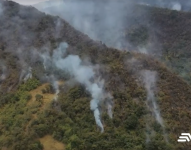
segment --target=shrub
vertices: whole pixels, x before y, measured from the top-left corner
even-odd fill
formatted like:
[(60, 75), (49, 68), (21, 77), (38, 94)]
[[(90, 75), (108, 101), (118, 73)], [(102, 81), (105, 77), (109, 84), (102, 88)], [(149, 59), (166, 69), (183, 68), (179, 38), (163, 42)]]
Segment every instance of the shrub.
[(28, 150), (43, 150), (43, 145), (38, 141), (34, 143), (29, 145), (28, 148)]
[(42, 95), (38, 94), (36, 94), (35, 99), (36, 97), (36, 101), (42, 101), (43, 97)]
[(38, 80), (34, 78), (27, 80), (26, 83), (25, 83), (21, 85), (20, 85), (19, 89), (22, 91), (30, 91), (38, 87), (40, 84), (39, 80)]
[(20, 100), (26, 100), (27, 101), (31, 99), (32, 97), (30, 93), (25, 91), (21, 91), (17, 92), (17, 94)]
[(126, 121), (126, 128), (127, 130), (131, 129), (135, 129), (137, 127), (138, 123), (138, 118), (134, 115), (133, 115), (129, 117), (128, 118)]

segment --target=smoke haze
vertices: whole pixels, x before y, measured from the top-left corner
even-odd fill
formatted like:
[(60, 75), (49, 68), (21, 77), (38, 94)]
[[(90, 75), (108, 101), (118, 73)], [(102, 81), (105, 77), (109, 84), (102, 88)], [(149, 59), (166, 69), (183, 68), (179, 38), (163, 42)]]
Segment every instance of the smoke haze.
[(86, 34), (91, 38), (97, 41), (101, 41), (111, 47), (116, 47), (114, 48), (122, 49), (126, 47), (128, 43), (126, 43), (124, 37), (122, 36), (124, 28), (125, 28), (124, 21), (125, 16), (128, 11), (128, 4), (129, 2), (123, 0), (119, 2), (111, 1), (97, 1), (99, 2), (91, 1), (56, 1), (54, 2), (48, 1), (45, 3), (39, 4), (34, 6), (40, 10), (52, 15), (59, 15), (59, 16), (67, 21), (74, 27), (80, 31)]
[[(168, 141), (168, 139), (165, 131), (165, 127), (163, 121), (163, 119), (160, 113), (160, 109), (158, 105), (156, 100), (155, 93), (157, 89), (156, 90), (157, 85), (156, 87), (157, 77), (157, 72), (148, 70), (143, 70), (141, 73), (143, 78), (143, 82), (146, 90), (147, 92), (147, 106), (149, 110), (151, 110), (152, 113), (156, 120), (161, 126), (163, 130), (164, 137), (167, 143)], [(149, 139), (148, 136), (147, 138)]]
[[(70, 0), (58, 0), (56, 1), (48, 1), (34, 5), (39, 10), (47, 13), (53, 15), (57, 15), (64, 19), (68, 22), (75, 28), (82, 32), (82, 33), (86, 34), (92, 39), (97, 41), (101, 41), (107, 45), (107, 46), (116, 48), (122, 50), (129, 50), (132, 46), (128, 40), (126, 36), (126, 32), (129, 27), (131, 27), (133, 21), (138, 24), (142, 21), (138, 20), (133, 20), (133, 16), (136, 12), (135, 4), (140, 4), (150, 6), (154, 6), (159, 7), (166, 8), (179, 11), (182, 10), (189, 11), (190, 5), (191, 7), (191, 2), (186, 1), (170, 0), (171, 1), (159, 0), (154, 1), (148, 0), (141, 0), (135, 1), (129, 0), (127, 1), (123, 0), (117, 1), (111, 0), (99, 1), (101, 0), (96, 1), (76, 0), (68, 1)], [(137, 51), (141, 51), (145, 48), (141, 48)], [(147, 21), (149, 23), (149, 17)], [(156, 28), (154, 27), (149, 27), (150, 28)], [(143, 14), (146, 15), (150, 14)], [(132, 16), (129, 18), (127, 17)]]

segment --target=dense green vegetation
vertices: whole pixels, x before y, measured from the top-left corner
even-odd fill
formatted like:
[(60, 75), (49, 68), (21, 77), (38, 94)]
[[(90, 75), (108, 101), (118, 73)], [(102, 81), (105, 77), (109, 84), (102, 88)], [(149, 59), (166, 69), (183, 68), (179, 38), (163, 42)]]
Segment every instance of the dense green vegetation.
[(40, 83), (39, 82), (37, 79), (33, 78), (34, 79), (28, 79), (25, 84), (21, 84), (19, 87), (19, 90), (24, 91), (30, 91), (38, 87)]
[[(158, 135), (153, 137), (153, 139), (147, 146), (145, 143), (145, 124), (144, 117), (146, 113), (143, 102), (137, 103), (133, 100), (129, 94), (116, 92), (115, 97), (116, 104), (114, 110), (114, 119), (110, 119), (104, 111), (102, 116), (105, 128), (105, 131), (102, 135), (96, 126), (93, 115), (89, 108), (89, 102), (90, 98), (85, 91), (83, 87), (78, 86), (67, 90), (67, 94), (63, 91), (59, 98), (59, 105), (62, 111), (61, 112), (56, 110), (52, 104), (49, 109), (44, 111), (40, 111), (41, 103), (37, 98), (42, 98), (41, 95), (36, 95), (36, 101), (35, 105), (27, 106), (27, 101), (30, 99), (27, 92), (19, 92), (18, 97), (19, 100), (13, 104), (11, 103), (5, 105), (1, 110), (0, 116), (1, 128), (0, 145), (14, 149), (22, 150), (26, 149), (33, 150), (38, 150), (42, 149), (42, 145), (34, 139), (50, 134), (56, 139), (66, 144), (66, 150), (95, 149), (133, 149), (137, 150), (146, 149), (157, 149), (157, 147), (161, 147), (165, 149), (170, 149), (172, 148), (165, 144), (160, 127), (154, 127), (158, 125), (152, 125), (154, 130), (153, 131)], [(153, 118), (153, 121), (149, 120), (155, 124), (156, 122)], [(37, 118), (33, 118), (36, 113)], [(119, 104), (118, 101), (122, 101)], [(26, 88), (27, 84), (25, 84)]]
[[(0, 117), (1, 127), (0, 142), (1, 148), (4, 147), (9, 147), (16, 150), (25, 149), (33, 150), (34, 149), (38, 150), (42, 149), (42, 145), (37, 141), (29, 135), (28, 137), (27, 129), (27, 125), (31, 119), (33, 114), (36, 113), (37, 109), (41, 105), (37, 103), (36, 105), (27, 107), (27, 103), (31, 98), (31, 96), (29, 92), (23, 89), (22, 90), (18, 90), (18, 91), (11, 95), (11, 99), (6, 99), (9, 100), (1, 109)], [(31, 87), (28, 83), (26, 83), (22, 85), (25, 86), (27, 90)], [(30, 82), (34, 81), (35, 82), (37, 80), (30, 80)]]

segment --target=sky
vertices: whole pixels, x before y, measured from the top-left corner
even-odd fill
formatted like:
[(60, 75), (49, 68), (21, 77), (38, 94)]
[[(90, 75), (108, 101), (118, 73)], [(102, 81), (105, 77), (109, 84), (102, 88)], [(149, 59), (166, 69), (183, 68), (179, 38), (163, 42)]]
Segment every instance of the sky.
[(43, 1), (47, 1), (45, 0), (11, 0), (14, 1), (23, 5), (32, 5)]

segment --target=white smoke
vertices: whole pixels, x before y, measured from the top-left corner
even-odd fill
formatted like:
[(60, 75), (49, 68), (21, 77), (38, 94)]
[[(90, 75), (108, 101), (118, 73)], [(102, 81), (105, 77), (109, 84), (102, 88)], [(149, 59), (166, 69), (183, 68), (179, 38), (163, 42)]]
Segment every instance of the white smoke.
[(7, 69), (5, 62), (4, 64), (4, 61), (0, 60), (0, 89), (1, 91), (1, 86), (3, 85), (1, 85), (4, 80), (8, 77), (9, 73), (8, 67)]
[(113, 114), (112, 110), (114, 103), (113, 105), (113, 101), (111, 101), (113, 98), (111, 94), (110, 93), (106, 93), (105, 95), (105, 99), (107, 99), (106, 104), (107, 108), (107, 112), (110, 118), (113, 118)]
[(2, 73), (0, 75), (0, 81), (2, 81), (6, 79), (6, 73), (7, 75), (6, 71), (7, 73), (7, 69), (5, 65), (1, 64), (2, 66), (1, 65), (2, 71)]
[(113, 118), (112, 105), (111, 104), (107, 104), (108, 114), (110, 118)]
[(55, 38), (59, 38), (61, 35), (61, 30), (63, 26), (63, 24), (61, 22), (60, 17), (56, 22), (56, 28), (55, 35), (54, 33)]
[(156, 86), (157, 76), (157, 72), (148, 70), (145, 70), (141, 72), (141, 74), (143, 78), (143, 82), (147, 92), (147, 106), (152, 112), (156, 120), (161, 126), (163, 130), (164, 136), (166, 141), (168, 142), (168, 141), (165, 131), (165, 127), (163, 121), (163, 119), (160, 113), (160, 109), (158, 105), (157, 104), (155, 96)]
[[(100, 112), (99, 107), (101, 102), (105, 101), (103, 100), (108, 100), (107, 106), (108, 110), (108, 114), (112, 119), (112, 101), (113, 97), (108, 93), (104, 91), (104, 80), (99, 79), (101, 78), (96, 78), (96, 74), (94, 70), (94, 68), (98, 68), (97, 66), (95, 67), (82, 61), (79, 56), (75, 55), (70, 55), (66, 56), (66, 50), (68, 46), (67, 43), (61, 43), (58, 48), (53, 51), (53, 53), (52, 57), (47, 53), (43, 53), (42, 55), (39, 53), (44, 60), (44, 65), (47, 69), (47, 63), (52, 63), (57, 68), (63, 70), (63, 71), (68, 73), (71, 77), (72, 78), (79, 83), (85, 86), (86, 90), (91, 94), (92, 99), (90, 103), (90, 108), (94, 113), (95, 120), (97, 125), (98, 125), (103, 133), (104, 129), (102, 122), (101, 123)], [(56, 90), (56, 99), (59, 92), (58, 83), (55, 79), (56, 78), (52, 77), (53, 85)], [(64, 59), (63, 56), (64, 56), (66, 57)]]
[[(128, 9), (127, 1), (122, 1), (118, 2), (114, 1), (80, 1), (63, 1), (59, 0), (57, 1), (49, 1), (35, 5), (33, 6), (35, 7), (41, 11), (45, 12), (49, 14), (59, 16), (64, 19), (68, 22), (75, 28), (80, 31), (86, 34), (91, 38), (95, 40), (100, 41), (100, 40), (108, 46), (114, 47), (120, 49), (125, 48), (123, 47), (127, 44), (122, 34), (123, 32), (125, 27), (127, 27), (127, 24), (124, 25), (125, 17), (126, 13)], [(59, 21), (57, 25), (59, 26)]]
[(27, 80), (32, 78), (32, 68), (30, 66), (27, 70), (26, 75), (24, 78), (24, 81), (28, 81)]
[(149, 52), (147, 48), (143, 47), (139, 47), (138, 50), (138, 52), (145, 54), (149, 54)]
[(146, 89), (147, 91), (147, 103), (149, 107), (153, 110), (155, 117), (158, 123), (162, 126), (164, 126), (163, 123), (162, 116), (161, 118), (159, 107), (157, 105), (155, 95), (154, 93), (156, 88), (156, 81), (157, 73), (153, 71), (146, 70), (142, 72), (143, 77), (143, 81)]
[(58, 81), (55, 81), (53, 84), (54, 89), (56, 89), (56, 92), (54, 100), (57, 101), (59, 92), (60, 92), (59, 88)]
[(23, 66), (23, 70), (22, 68), (20, 75), (19, 80), (20, 83), (22, 80), (25, 82), (29, 79), (33, 78), (32, 77), (32, 68), (27, 66), (27, 64), (24, 64)]
[(68, 49), (68, 44), (64, 42), (62, 43), (60, 43), (58, 48), (57, 48), (53, 54), (53, 60), (57, 60), (61, 58), (66, 52), (67, 47)]
[(99, 100), (93, 99), (92, 99), (90, 103), (90, 108), (94, 113), (95, 120), (97, 125), (101, 128), (101, 132), (105, 131), (104, 130), (104, 128), (100, 118), (100, 112), (98, 108)]
[(49, 66), (50, 58), (48, 53), (46, 53), (48, 52), (44, 53), (40, 55), (43, 60), (43, 65), (45, 70), (47, 70), (48, 66)]
[[(70, 55), (68, 56), (64, 59), (63, 60), (60, 54), (60, 58), (56, 59), (54, 59), (54, 62), (58, 68), (63, 70), (67, 72), (78, 82), (84, 85), (85, 85), (86, 89), (91, 93), (92, 97), (92, 99), (90, 105), (91, 109), (94, 113), (94, 116), (97, 124), (101, 129), (102, 133), (104, 130), (103, 125), (102, 125), (100, 117), (100, 112), (98, 108), (99, 104), (102, 99), (104, 93), (102, 87), (98, 86), (98, 84), (97, 83), (93, 83), (90, 81), (93, 77), (94, 79), (94, 72), (91, 66), (86, 66), (82, 65), (82, 60), (76, 55)], [(55, 55), (59, 56), (56, 53), (58, 52), (55, 52)]]
[(58, 95), (60, 92), (58, 81), (56, 79), (54, 75), (51, 75), (50, 77), (51, 79), (50, 80), (53, 87), (56, 92), (55, 94), (54, 101), (57, 101), (58, 97)]
[[(133, 20), (128, 17), (134, 15), (132, 10), (134, 9), (133, 4), (140, 4), (144, 5), (160, 7), (172, 9), (180, 11), (183, 7), (182, 3), (186, 3), (184, 2), (180, 3), (175, 0), (168, 1), (164, 0), (154, 0), (156, 1), (148, 0), (139, 0), (135, 1), (131, 0), (127, 1), (123, 0), (117, 1), (112, 0), (106, 1), (96, 0), (98, 1), (89, 0), (91, 1), (81, 0), (71, 0), (73, 1), (67, 0), (59, 0), (55, 1), (47, 1), (33, 6), (39, 10), (52, 15), (58, 16), (62, 18), (68, 22), (76, 29), (87, 35), (92, 39), (97, 41), (101, 41), (110, 47), (114, 47), (122, 50), (130, 48), (130, 45), (127, 40), (126, 33), (127, 29), (132, 26)], [(140, 49), (142, 51), (146, 52), (144, 49)], [(60, 26), (58, 21), (57, 26)], [(58, 35), (57, 33), (54, 35)]]
[(180, 10), (186, 11), (190, 11), (191, 9), (190, 10), (191, 2), (188, 0), (187, 1), (181, 0), (153, 0), (155, 1), (151, 0), (138, 0), (140, 1), (139, 4), (143, 5), (152, 6), (166, 8), (173, 10), (182, 11)]
[(0, 17), (2, 15), (3, 11), (3, 7), (0, 1)]
[(180, 3), (176, 2), (172, 3), (172, 10), (174, 10), (181, 11), (182, 7)]

